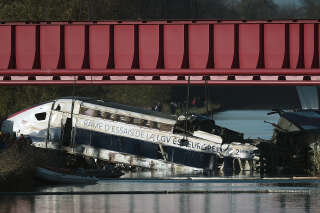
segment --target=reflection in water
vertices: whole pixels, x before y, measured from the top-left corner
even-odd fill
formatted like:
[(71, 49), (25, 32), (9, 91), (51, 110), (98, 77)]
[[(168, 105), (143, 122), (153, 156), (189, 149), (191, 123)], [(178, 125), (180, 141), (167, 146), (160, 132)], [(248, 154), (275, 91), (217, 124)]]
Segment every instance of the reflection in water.
[[(199, 194), (149, 194), (97, 195), (65, 195), (21, 196), (2, 198), (0, 200), (0, 213), (4, 212), (8, 213), (29, 212), (41, 213), (62, 212), (75, 213), (98, 212), (119, 213), (124, 212), (141, 213), (165, 213), (174, 212), (191, 213), (195, 212), (199, 213), (218, 212), (291, 212), (312, 212), (320, 208), (319, 182), (315, 181), (311, 181), (308, 183), (297, 183), (293, 184), (274, 182), (253, 183), (221, 182), (170, 181), (152, 180), (136, 181), (132, 180), (128, 181), (115, 180), (117, 181), (100, 181), (97, 185), (83, 186), (68, 186), (41, 188), (38, 189), (39, 192), (57, 192), (112, 191), (133, 191), (174, 190), (187, 191), (198, 190), (225, 191), (225, 193)], [(297, 193), (251, 193), (260, 190), (293, 190)], [(244, 193), (246, 191), (253, 191), (250, 193)], [(242, 191), (242, 193), (236, 193), (234, 192)]]
[(285, 213), (286, 212), (285, 209), (286, 208), (285, 197), (284, 195), (280, 195), (280, 201), (281, 213)]
[[(210, 212), (210, 196), (209, 195), (211, 194), (205, 194), (204, 205), (204, 212)], [(209, 184), (207, 182), (206, 187), (207, 188), (209, 188)]]
[(260, 210), (261, 201), (260, 196), (255, 196), (254, 201), (254, 208), (255, 212), (254, 210), (255, 213), (259, 213), (261, 209)]
[(0, 212), (13, 213), (26, 213), (33, 212), (38, 213), (64, 212), (73, 213), (78, 212), (82, 213), (89, 212), (106, 212), (110, 213), (115, 212), (119, 213), (124, 212), (141, 213), (148, 213), (152, 212), (159, 213), (179, 212), (188, 213), (195, 212), (199, 213), (220, 212), (254, 212), (258, 213), (263, 212), (311, 212), (318, 209), (320, 206), (318, 201), (320, 197), (316, 194), (263, 194), (259, 193), (253, 194), (235, 194), (228, 193), (224, 194), (170, 194), (166, 195), (162, 194), (150, 195), (78, 195), (34, 196), (24, 197), (18, 196), (0, 200)]
[[(180, 213), (190, 213), (190, 203), (189, 196), (186, 194), (181, 194), (181, 196), (179, 198), (179, 202), (181, 207), (180, 209)], [(189, 183), (185, 183), (187, 184), (181, 184), (181, 190), (190, 190)]]
[(304, 205), (305, 203), (304, 207), (307, 213), (308, 212), (309, 213), (310, 211), (310, 194), (307, 194), (304, 196), (305, 200)]
[(32, 198), (13, 197), (2, 197), (0, 200), (0, 212), (16, 213), (26, 212), (33, 212), (33, 207), (34, 207)]
[(154, 195), (154, 212), (156, 213), (160, 213), (160, 208), (159, 195)]
[(130, 199), (130, 213), (134, 213), (135, 208), (134, 195), (129, 195)]

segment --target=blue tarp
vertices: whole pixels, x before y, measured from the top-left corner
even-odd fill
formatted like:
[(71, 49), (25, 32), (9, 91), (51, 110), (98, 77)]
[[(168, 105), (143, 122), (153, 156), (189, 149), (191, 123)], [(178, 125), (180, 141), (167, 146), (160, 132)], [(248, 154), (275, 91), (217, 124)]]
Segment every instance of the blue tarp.
[(318, 110), (301, 110), (303, 111), (293, 112), (281, 112), (280, 115), (281, 116), (285, 118), (294, 124), (302, 130), (320, 130), (320, 111)]

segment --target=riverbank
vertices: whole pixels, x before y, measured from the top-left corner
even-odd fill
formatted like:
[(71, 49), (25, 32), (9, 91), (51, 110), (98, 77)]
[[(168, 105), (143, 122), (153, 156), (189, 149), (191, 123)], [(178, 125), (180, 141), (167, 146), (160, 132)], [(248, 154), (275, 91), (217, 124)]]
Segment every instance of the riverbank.
[[(3, 133), (0, 137), (0, 192), (11, 191), (31, 191), (35, 185), (40, 184), (35, 179), (36, 168), (40, 167), (47, 168), (68, 169), (66, 170), (73, 171), (82, 168), (87, 170), (94, 168), (92, 159), (87, 160), (80, 156), (76, 156), (57, 150), (47, 149), (43, 149), (32, 146), (30, 140), (23, 137), (18, 138)], [(121, 169), (113, 165), (109, 165), (105, 170), (97, 170), (95, 174), (93, 170), (90, 170), (94, 176), (97, 174), (103, 177), (118, 177), (122, 175)]]
[(58, 151), (41, 149), (31, 146), (31, 142), (27, 139), (22, 137), (18, 138), (5, 134), (0, 136), (0, 143), (2, 148), (0, 151), (0, 191), (16, 191), (20, 190), (25, 191), (31, 190), (35, 183), (34, 178), (35, 171), (36, 167), (64, 167), (65, 165), (64, 161), (65, 155)]

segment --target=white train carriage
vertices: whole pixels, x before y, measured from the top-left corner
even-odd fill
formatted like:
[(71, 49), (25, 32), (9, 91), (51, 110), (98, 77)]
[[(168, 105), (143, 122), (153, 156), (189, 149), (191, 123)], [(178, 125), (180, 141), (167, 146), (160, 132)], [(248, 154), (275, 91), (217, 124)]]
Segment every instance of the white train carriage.
[[(18, 136), (22, 134), (31, 138), (33, 145), (44, 148), (63, 149), (73, 153), (78, 153), (103, 160), (156, 169), (171, 169), (185, 172), (209, 170), (215, 169), (216, 159), (220, 157), (230, 157), (251, 160), (257, 160), (257, 148), (249, 144), (227, 142), (220, 136), (212, 133), (220, 127), (216, 126), (212, 120), (194, 115), (187, 119), (177, 120), (172, 116), (157, 112), (119, 104), (86, 98), (63, 98), (32, 107), (17, 113), (9, 117), (3, 123), (1, 128), (3, 132), (15, 132)], [(205, 123), (205, 129), (201, 129), (201, 123)], [(193, 128), (193, 123), (197, 123), (197, 127)], [(185, 129), (185, 121), (189, 127)], [(191, 123), (191, 117), (195, 122)]]

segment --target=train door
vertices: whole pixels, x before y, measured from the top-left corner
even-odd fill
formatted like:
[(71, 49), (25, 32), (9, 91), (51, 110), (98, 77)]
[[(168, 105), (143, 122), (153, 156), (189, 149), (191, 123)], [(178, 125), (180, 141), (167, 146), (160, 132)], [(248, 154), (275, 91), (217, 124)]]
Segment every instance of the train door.
[(55, 145), (64, 146), (71, 146), (72, 144), (72, 138), (73, 132), (72, 134), (73, 129), (72, 114), (71, 115), (72, 107), (71, 108), (72, 103), (71, 100), (62, 99), (55, 102), (55, 104), (53, 108), (51, 117), (50, 122), (50, 137), (49, 141), (54, 143)]
[(69, 118), (67, 114), (62, 120), (61, 129), (61, 138), (62, 146), (69, 146), (71, 145), (72, 135), (72, 121), (70, 116)]

